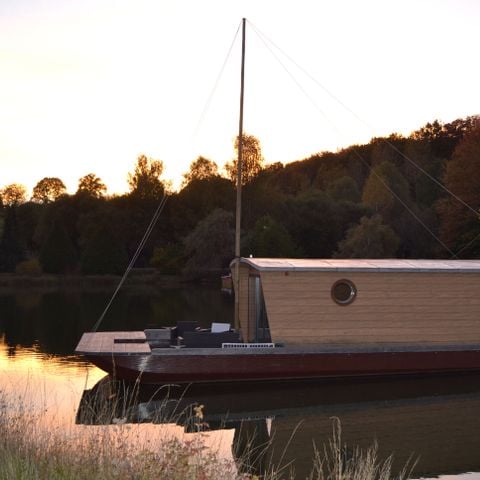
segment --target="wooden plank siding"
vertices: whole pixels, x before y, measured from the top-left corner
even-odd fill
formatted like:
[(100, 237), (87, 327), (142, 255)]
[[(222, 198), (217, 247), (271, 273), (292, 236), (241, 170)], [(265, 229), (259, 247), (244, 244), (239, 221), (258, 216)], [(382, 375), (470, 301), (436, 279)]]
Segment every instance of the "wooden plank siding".
[[(272, 341), (288, 344), (301, 344), (324, 343), (328, 344), (403, 343), (441, 344), (450, 343), (480, 343), (480, 273), (434, 272), (398, 272), (272, 271), (260, 271)], [(351, 280), (357, 287), (357, 298), (349, 305), (338, 305), (331, 299), (331, 288), (335, 281), (345, 278)]]
[(250, 270), (248, 266), (240, 264), (239, 275), (240, 275), (239, 284), (240, 291), (239, 302), (239, 313), (240, 327), (243, 339), (246, 342), (250, 341), (254, 333), (254, 319), (249, 318), (249, 295), (249, 280)]

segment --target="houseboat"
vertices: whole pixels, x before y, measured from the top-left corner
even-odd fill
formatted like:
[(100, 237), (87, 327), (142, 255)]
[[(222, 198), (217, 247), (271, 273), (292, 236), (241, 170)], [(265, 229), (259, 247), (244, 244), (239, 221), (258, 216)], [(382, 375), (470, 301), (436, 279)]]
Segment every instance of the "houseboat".
[(90, 332), (83, 335), (75, 351), (118, 379), (141, 381), (145, 383), (175, 383), (307, 379), (311, 378), (432, 374), (480, 371), (480, 260), (330, 259), (297, 259), (241, 258), (231, 263), (232, 271), (238, 270), (238, 282), (234, 282), (237, 298), (239, 326), (231, 329), (229, 324), (213, 324), (210, 330), (201, 330), (195, 322), (184, 322), (173, 328), (147, 330), (136, 332)]

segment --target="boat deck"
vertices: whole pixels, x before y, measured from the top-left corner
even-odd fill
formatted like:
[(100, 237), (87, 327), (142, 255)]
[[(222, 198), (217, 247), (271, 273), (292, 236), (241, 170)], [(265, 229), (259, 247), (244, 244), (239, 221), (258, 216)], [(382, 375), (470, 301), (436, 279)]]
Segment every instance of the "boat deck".
[(209, 356), (213, 355), (230, 356), (279, 355), (340, 354), (375, 353), (437, 352), (480, 352), (480, 344), (409, 344), (403, 343), (351, 345), (353, 344), (335, 345), (303, 345), (280, 346), (273, 348), (194, 348), (184, 347), (180, 348), (173, 346), (166, 348), (151, 348), (148, 342), (144, 331), (116, 331), (112, 332), (85, 332), (75, 350), (79, 354), (104, 354), (127, 355), (150, 354), (157, 356)]
[(142, 331), (116, 331), (112, 332), (88, 332), (83, 334), (74, 352), (81, 354), (88, 353), (92, 354), (94, 353), (103, 354), (108, 353), (129, 355), (134, 354), (147, 354), (151, 353), (150, 347), (146, 340), (146, 334)]
[(419, 352), (480, 352), (480, 344), (439, 344), (425, 345), (401, 344), (397, 344), (377, 345), (373, 344), (357, 345), (348, 344), (342, 345), (307, 345), (303, 346), (299, 345), (285, 346), (273, 348), (255, 348), (249, 349), (237, 348), (155, 348), (151, 349), (152, 355), (165, 356), (170, 356), (174, 355), (183, 356), (217, 355), (226, 356), (235, 356), (276, 355), (285, 355), (340, 354), (345, 355), (363, 353), (405, 353), (410, 352), (414, 353)]

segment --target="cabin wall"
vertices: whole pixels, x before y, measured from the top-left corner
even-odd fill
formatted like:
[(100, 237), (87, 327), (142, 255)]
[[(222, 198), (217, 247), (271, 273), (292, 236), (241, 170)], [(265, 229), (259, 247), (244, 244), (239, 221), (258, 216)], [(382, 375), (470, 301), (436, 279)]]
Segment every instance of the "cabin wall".
[[(480, 274), (471, 273), (369, 272), (268, 272), (261, 272), (262, 282), (272, 341), (293, 344), (323, 343), (328, 344), (408, 343), (432, 344), (453, 343), (480, 343)], [(350, 279), (358, 289), (356, 298), (350, 305), (337, 305), (331, 297), (331, 286), (339, 279)]]
[[(239, 304), (239, 320), (243, 341), (247, 342), (251, 339), (254, 333), (254, 322), (249, 320), (249, 280), (250, 270), (248, 266), (240, 264), (239, 275), (240, 275), (239, 284), (240, 289)], [(235, 270), (232, 266), (232, 277), (235, 278)], [(236, 285), (234, 280), (233, 284), (235, 290)], [(237, 294), (236, 290), (234, 294)]]

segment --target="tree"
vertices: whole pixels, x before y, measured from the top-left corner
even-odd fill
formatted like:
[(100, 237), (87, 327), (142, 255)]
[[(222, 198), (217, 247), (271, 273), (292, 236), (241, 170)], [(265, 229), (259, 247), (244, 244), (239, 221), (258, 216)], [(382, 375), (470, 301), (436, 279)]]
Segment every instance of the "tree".
[[(249, 183), (252, 179), (256, 177), (263, 168), (263, 163), (264, 161), (261, 150), (260, 141), (255, 136), (247, 134), (243, 134), (242, 177), (242, 185)], [(236, 183), (237, 179), (238, 151), (239, 147), (239, 136), (236, 137), (234, 146), (237, 156), (232, 162), (227, 163), (225, 167), (228, 175), (233, 183)]]
[(218, 175), (218, 167), (216, 163), (204, 157), (200, 156), (196, 160), (191, 163), (190, 166), (189, 172), (183, 174), (184, 180), (183, 178), (182, 187), (186, 186), (194, 180), (203, 180), (208, 179), (214, 177)]
[(388, 160), (374, 167), (364, 186), (362, 197), (363, 202), (370, 207), (376, 212), (381, 214), (384, 218), (389, 219), (394, 217), (399, 211), (403, 211), (404, 207), (399, 202), (398, 198), (407, 204), (410, 202), (409, 193), (409, 187), (408, 183), (395, 165)]
[(67, 233), (65, 228), (61, 221), (58, 220), (53, 222), (50, 231), (45, 240), (40, 251), (40, 260), (43, 270), (47, 273), (61, 274), (71, 272), (74, 268), (77, 262), (77, 256), (75, 248), (71, 239)]
[(7, 208), (3, 230), (3, 231), (0, 241), (0, 271), (9, 272), (13, 272), (16, 266), (25, 256), (24, 248), (20, 241), (18, 230), (17, 213), (17, 207), (11, 206)]
[(248, 241), (248, 252), (257, 257), (288, 257), (293, 258), (300, 256), (300, 251), (296, 246), (292, 238), (286, 228), (268, 215), (265, 215), (257, 221)]
[[(445, 186), (455, 195), (462, 200), (465, 205), (451, 195), (439, 203), (439, 212), (441, 219), (441, 237), (450, 248), (459, 249), (473, 241), (480, 232), (480, 224), (478, 213), (480, 206), (480, 121), (476, 128), (466, 134), (459, 143), (446, 167)], [(469, 248), (463, 251), (463, 256), (478, 256), (480, 252), (480, 246), (478, 241), (472, 243)], [(466, 207), (465, 204), (469, 205), (475, 212)]]
[(427, 140), (421, 139), (414, 140), (409, 138), (405, 146), (405, 155), (412, 162), (405, 162), (403, 172), (410, 185), (410, 189), (412, 194), (412, 198), (417, 205), (428, 206), (432, 206), (435, 202), (444, 192), (430, 177), (432, 177), (441, 183), (444, 172), (444, 161), (433, 154), (430, 143)]
[(181, 191), (171, 197), (166, 207), (170, 211), (175, 212), (171, 217), (171, 229), (175, 235), (170, 240), (176, 241), (182, 239), (192, 231), (200, 219), (204, 218), (217, 208), (233, 212), (235, 204), (235, 190), (233, 184), (226, 178), (217, 175), (208, 178), (191, 180)]
[(33, 189), (32, 196), (32, 200), (41, 203), (47, 203), (52, 202), (56, 200), (62, 195), (66, 193), (66, 188), (63, 182), (59, 178), (55, 177), (45, 177), (38, 182)]
[(400, 240), (390, 227), (383, 224), (382, 219), (380, 215), (376, 215), (370, 218), (366, 217), (362, 217), (359, 224), (349, 229), (345, 238), (340, 242), (338, 251), (333, 255), (337, 258), (394, 258), (400, 243)]
[(27, 193), (26, 188), (22, 185), (17, 183), (13, 183), (4, 187), (0, 192), (0, 203), (6, 206), (15, 206), (25, 202), (27, 197)]
[(106, 186), (99, 177), (92, 173), (89, 173), (79, 179), (77, 193), (83, 193), (98, 198), (100, 198), (104, 196), (107, 190)]
[(144, 155), (140, 155), (137, 159), (134, 172), (128, 174), (128, 182), (131, 194), (140, 198), (147, 199), (159, 199), (163, 196), (165, 189), (164, 183), (160, 178), (163, 173), (164, 165), (162, 161), (148, 158)]
[(361, 196), (357, 184), (353, 178), (349, 176), (343, 176), (328, 184), (326, 191), (327, 195), (331, 198), (336, 201), (347, 201), (356, 203), (361, 201)]
[(465, 134), (476, 128), (476, 124), (478, 123), (480, 116), (476, 115), (461, 119), (457, 119), (449, 123), (444, 124), (436, 120), (432, 123), (428, 123), (419, 130), (412, 133), (411, 139), (427, 141), (434, 155), (439, 158), (444, 159), (450, 159), (456, 147)]
[(340, 221), (339, 208), (338, 204), (329, 198), (325, 193), (318, 190), (312, 190), (292, 198), (286, 200), (282, 220), (295, 242), (302, 250), (305, 256), (309, 258), (329, 258), (332, 254), (343, 235), (343, 231)]
[(205, 218), (199, 222), (195, 228), (186, 238), (184, 242), (185, 248), (185, 253), (188, 258), (184, 271), (187, 275), (199, 276), (222, 271), (229, 263), (233, 257), (234, 249), (234, 241), (233, 214), (221, 209), (216, 209)]
[(183, 245), (170, 243), (162, 246), (155, 247), (152, 257), (150, 260), (150, 264), (157, 269), (160, 273), (168, 275), (174, 275), (179, 274), (184, 266), (184, 252)]
[(96, 229), (86, 243), (81, 257), (80, 264), (82, 273), (87, 274), (123, 274), (128, 263), (128, 258), (125, 246), (120, 240), (114, 229), (107, 222), (98, 223)]

